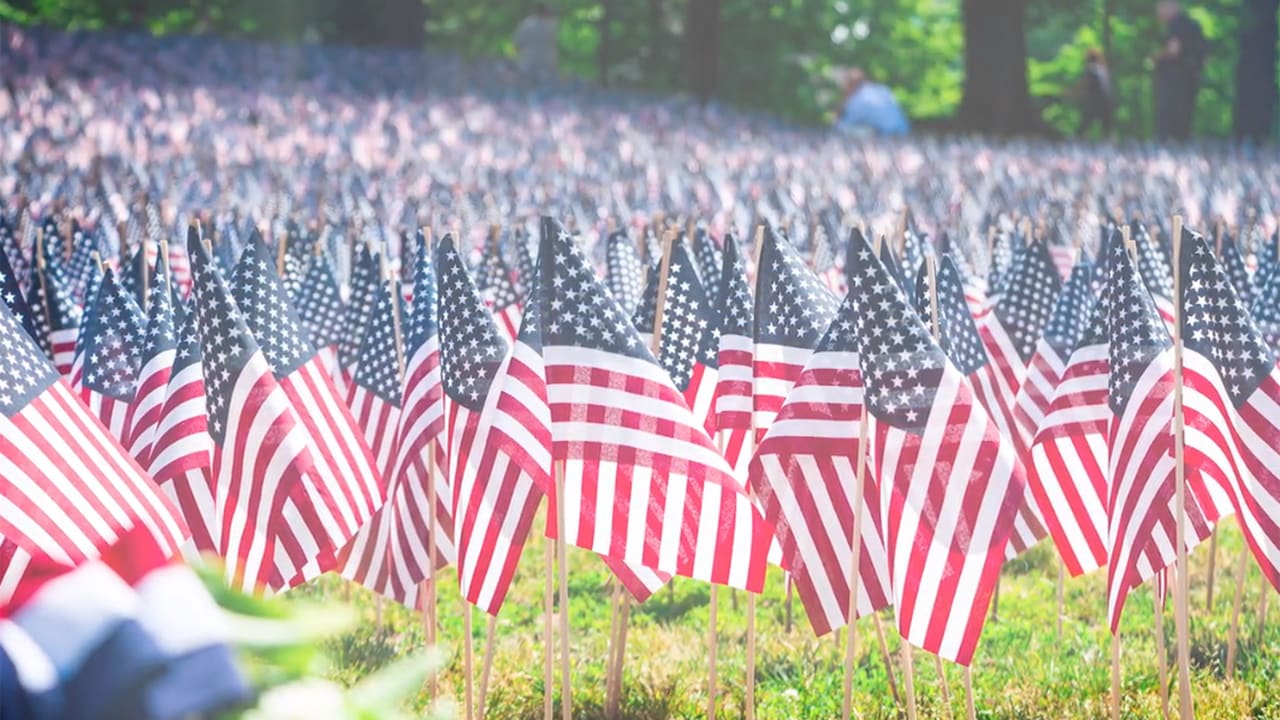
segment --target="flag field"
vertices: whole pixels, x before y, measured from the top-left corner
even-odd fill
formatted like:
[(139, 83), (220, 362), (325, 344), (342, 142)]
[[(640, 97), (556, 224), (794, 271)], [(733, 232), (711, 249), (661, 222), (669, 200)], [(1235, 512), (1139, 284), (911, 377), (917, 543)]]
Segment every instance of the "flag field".
[[(986, 625), (974, 659), (973, 682), (981, 719), (1098, 718), (1108, 714), (1110, 685), (1104, 573), (1066, 580), (1063, 639), (1056, 639), (1056, 554), (1048, 541), (1006, 564), (1001, 577), (998, 619)], [(1190, 554), (1193, 683), (1198, 718), (1280, 717), (1280, 696), (1273, 691), (1280, 674), (1280, 623), (1273, 614), (1262, 632), (1256, 614), (1264, 587), (1252, 562), (1244, 590), (1235, 680), (1225, 679), (1226, 641), (1233, 603), (1232, 581), (1243, 543), (1234, 522), (1228, 520), (1219, 532), (1214, 608), (1205, 610), (1208, 545)], [(709, 585), (677, 578), (672, 593), (664, 590), (632, 610), (620, 716), (636, 720), (706, 717), (706, 631)], [(796, 605), (797, 621), (790, 634), (785, 633), (785, 590), (782, 573), (772, 568), (758, 603), (757, 717), (820, 720), (840, 716), (844, 633), (815, 638)], [(498, 625), (486, 718), (511, 719), (539, 716), (542, 706), (541, 632), (542, 538), (535, 532), (525, 549)], [(602, 718), (611, 593), (609, 570), (588, 552), (569, 552), (574, 718)], [(329, 642), (328, 652), (337, 662), (326, 674), (347, 685), (423, 644), (421, 615), (396, 604), (384, 604), (379, 631), (373, 595), (356, 587), (350, 600), (362, 620), (354, 630)], [(1158, 718), (1160, 714), (1151, 586), (1146, 584), (1131, 595), (1120, 627), (1124, 638), (1123, 717)], [(741, 717), (744, 694), (746, 602), (741, 592), (735, 610), (729, 590), (719, 591), (718, 718)], [(859, 620), (854, 702), (865, 719), (898, 717), (870, 618)], [(463, 689), (462, 612), (452, 568), (445, 571), (439, 595), (440, 642), (452, 659), (441, 681), (441, 692), (461, 701)], [(942, 706), (935, 664), (917, 651), (915, 683), (921, 718), (964, 717), (960, 668), (947, 664), (951, 712)], [(286, 596), (344, 602), (343, 580), (329, 575)], [(431, 702), (425, 688), (411, 700), (411, 711)], [(1173, 625), (1169, 609), (1165, 629), (1172, 663)], [(900, 638), (886, 631), (889, 650), (897, 658)], [(475, 643), (483, 646), (483, 623), (475, 622)]]

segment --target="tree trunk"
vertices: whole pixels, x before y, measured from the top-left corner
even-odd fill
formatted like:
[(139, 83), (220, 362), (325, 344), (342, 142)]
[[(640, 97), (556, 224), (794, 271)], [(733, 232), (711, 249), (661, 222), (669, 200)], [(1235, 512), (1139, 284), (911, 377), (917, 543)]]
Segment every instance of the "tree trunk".
[(705, 103), (715, 95), (718, 87), (718, 67), (721, 0), (689, 0), (685, 24), (687, 73), (689, 88), (698, 99)]
[(1026, 0), (963, 0), (965, 82), (963, 98), (958, 115), (959, 126), (962, 130), (1000, 135), (1026, 134), (1042, 131), (1042, 126), (1033, 108), (1028, 88), (1025, 31)]
[(369, 0), (365, 2), (344, 2), (336, 5), (336, 33), (339, 43), (411, 47), (422, 47), (425, 42), (426, 5), (420, 0)]
[(1239, 30), (1239, 53), (1236, 69), (1233, 117), (1234, 133), (1237, 138), (1259, 140), (1267, 138), (1271, 133), (1277, 96), (1277, 13), (1280, 9), (1280, 0), (1245, 0), (1240, 9)]
[(602, 9), (601, 16), (598, 26), (597, 67), (599, 85), (607, 88), (609, 84), (609, 74), (612, 63), (612, 18), (613, 0), (601, 0)]

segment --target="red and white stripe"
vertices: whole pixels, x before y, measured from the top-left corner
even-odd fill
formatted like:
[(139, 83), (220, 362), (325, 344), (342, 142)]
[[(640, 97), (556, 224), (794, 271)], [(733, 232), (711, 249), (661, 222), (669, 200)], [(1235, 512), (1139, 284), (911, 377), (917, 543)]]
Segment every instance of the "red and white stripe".
[(715, 400), (716, 426), (723, 430), (751, 427), (753, 408), (753, 342), (751, 337), (728, 333), (722, 333), (719, 338), (717, 391)]
[(976, 647), (1003, 559), (1018, 501), (1023, 492), (1023, 479), (1011, 448), (1001, 440), (995, 426), (958, 372), (949, 364), (942, 370), (930, 415), (922, 436), (907, 432), (877, 419), (874, 423), (874, 463), (881, 493), (879, 511), (884, 521), (886, 549), (899, 631), (910, 643), (967, 666)]
[(52, 329), (49, 333), (49, 342), (52, 349), (52, 359), (54, 366), (62, 377), (71, 378), (73, 365), (75, 361), (75, 345), (79, 332), (79, 328)]
[(401, 412), (398, 406), (385, 400), (359, 383), (353, 381), (347, 387), (347, 403), (350, 408), (354, 426), (362, 429), (364, 439), (372, 450), (375, 467), (385, 474), (390, 474), (395, 452), (397, 430)]
[(129, 407), (130, 413), (126, 423), (127, 441), (124, 446), (141, 465), (148, 466), (151, 449), (155, 442), (158, 427), (163, 410), (170, 376), (177, 350), (171, 348), (161, 352), (150, 358), (140, 368), (133, 401)]
[(781, 546), (782, 564), (789, 570), (816, 635), (847, 625), (854, 525), (860, 533), (858, 618), (889, 605), (889, 576), (879, 513), (880, 491), (873, 475), (865, 470), (862, 509), (855, 524), (854, 511), (859, 435), (864, 393), (856, 352), (822, 352), (814, 355), (751, 462), (750, 485), (767, 520), (773, 523)]
[(494, 320), (500, 334), (509, 346), (513, 343), (519, 331), (522, 312), (519, 303), (511, 303), (493, 313)]
[(168, 269), (170, 280), (178, 289), (181, 297), (185, 299), (190, 295), (193, 280), (188, 256), (181, 243), (174, 243), (168, 244)]
[(753, 426), (757, 443), (762, 438), (780, 411), (787, 396), (802, 373), (807, 362), (814, 352), (811, 348), (797, 347), (767, 343), (754, 343), (752, 356)]
[(170, 375), (162, 408), (148, 459), (148, 471), (179, 508), (190, 529), (195, 549), (201, 552), (213, 552), (216, 521), (210, 474), (214, 445), (207, 431), (207, 416), (201, 363), (194, 363), (179, 368)]
[(772, 529), (751, 503), (744, 488), (695, 419), (661, 367), (647, 361), (579, 347), (544, 346), (543, 353), (554, 440), (553, 458), (564, 463), (564, 522), (569, 542), (638, 566), (759, 592), (762, 587)]

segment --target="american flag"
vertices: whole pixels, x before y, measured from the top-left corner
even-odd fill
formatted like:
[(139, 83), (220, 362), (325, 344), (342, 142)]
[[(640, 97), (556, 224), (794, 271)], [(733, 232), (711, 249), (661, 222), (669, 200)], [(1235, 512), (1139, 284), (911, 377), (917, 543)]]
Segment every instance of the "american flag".
[[(658, 353), (658, 359), (696, 418), (711, 435), (715, 432), (714, 402), (718, 379), (717, 358), (719, 335), (713, 309), (696, 274), (693, 260), (681, 242), (674, 242), (671, 247)], [(652, 347), (653, 331), (658, 305), (659, 273), (651, 273), (643, 299), (633, 318), (633, 322), (643, 341)]]
[(721, 281), (721, 272), (723, 264), (722, 253), (716, 242), (704, 228), (697, 228), (692, 239), (692, 256), (695, 262), (695, 269), (702, 286), (706, 288), (718, 288)]
[(757, 440), (763, 437), (803, 369), (815, 346), (835, 314), (839, 301), (812, 272), (790, 243), (766, 226), (760, 254), (756, 285), (753, 348), (753, 425)]
[(834, 224), (823, 223), (816, 228), (812, 243), (813, 247), (811, 258), (811, 265), (814, 272), (837, 297), (843, 297), (847, 291), (847, 286), (845, 270), (837, 265), (836, 255), (832, 248), (832, 242), (835, 237), (836, 228)]
[[(1175, 515), (1183, 510), (1175, 506), (1173, 353), (1170, 335), (1128, 252), (1121, 250), (1111, 255), (1107, 331), (1110, 370), (1106, 390), (1110, 413), (1108, 433), (1108, 491), (1107, 512), (1108, 610), (1111, 630), (1116, 633), (1127, 593), (1173, 563), (1176, 558)], [(1189, 491), (1186, 497), (1187, 549), (1209, 536), (1221, 511), (1197, 501), (1208, 493)]]
[[(499, 399), (497, 381), (513, 368), (505, 363), (507, 345), (471, 280), (450, 236), (445, 236), (436, 252), (439, 273), (440, 374), (446, 399), (445, 423), (449, 463), (447, 487), (451, 487), (459, 582), (463, 598), (494, 615), (502, 605), (542, 495), (542, 487), (509, 452), (501, 452), (503, 435), (494, 431)], [(544, 445), (531, 444), (522, 450), (537, 453)]]
[(717, 357), (718, 375), (714, 407), (716, 427), (721, 434), (720, 443), (722, 453), (739, 478), (745, 478), (746, 463), (750, 458), (749, 446), (753, 409), (753, 340), (754, 305), (743, 259), (732, 236), (727, 236), (722, 260), (721, 283), (717, 293), (716, 317), (719, 323)]
[(174, 242), (168, 245), (167, 259), (168, 263), (168, 271), (173, 288), (179, 299), (185, 299), (190, 295), (192, 281), (190, 263), (182, 242)]
[(342, 335), (338, 349), (338, 358), (343, 388), (348, 384), (357, 367), (364, 333), (368, 327), (367, 323), (380, 282), (379, 257), (373, 254), (365, 243), (358, 243), (350, 281), (350, 293), (344, 313)]
[(1228, 269), (1216, 265), (1209, 244), (1202, 238), (1188, 232), (1182, 238), (1179, 267), (1181, 289), (1186, 464), (1189, 478), (1204, 477), (1204, 483), (1188, 481), (1189, 489), (1228, 487), (1240, 527), (1266, 579), (1280, 589), (1280, 516), (1274, 511), (1280, 498), (1280, 383), (1280, 367), (1260, 331), (1251, 323), (1246, 307), (1234, 290)]
[(178, 340), (147, 466), (148, 472), (177, 505), (190, 528), (195, 550), (202, 552), (215, 552), (214, 538), (218, 535), (211, 482), (211, 472), (214, 447), (208, 432), (200, 340), (198, 329), (198, 315), (192, 307), (177, 313), (176, 335)]
[[(887, 242), (882, 242), (879, 251), (879, 259), (897, 286), (909, 297), (914, 294), (914, 272), (908, 274), (897, 259), (893, 249)], [(852, 280), (857, 271), (846, 266), (846, 287)], [(849, 246), (849, 252), (855, 252), (856, 241)]]
[(295, 301), (300, 319), (310, 339), (326, 362), (326, 366), (337, 378), (337, 348), (342, 339), (345, 310), (339, 287), (333, 273), (332, 265), (327, 256), (321, 254), (312, 258)]
[(1172, 272), (1169, 259), (1165, 252), (1167, 244), (1158, 243), (1138, 221), (1130, 222), (1131, 234), (1137, 250), (1137, 268), (1143, 283), (1150, 294), (1163, 321), (1171, 328), (1174, 321)]
[(0, 577), (4, 577), (7, 592), (21, 584), (15, 577), (26, 572), (13, 566), (15, 553), (24, 568), (31, 558), (46, 558), (57, 564), (74, 565), (97, 556), (134, 527), (145, 531), (164, 555), (172, 555), (186, 538), (187, 530), (175, 507), (72, 393), (8, 310), (0, 307), (0, 467), (0, 539), (8, 545), (8, 559), (0, 563)]
[[(413, 285), (414, 301), (404, 327), (405, 368), (395, 458), (388, 480), (387, 502), (353, 540), (341, 573), (411, 608), (417, 601), (418, 584), (455, 559), (451, 484), (445, 474), (444, 405), (439, 366), (439, 346), (436, 310), (436, 278), (430, 250), (419, 230), (414, 255)], [(434, 533), (434, 560), (429, 551), (428, 533)], [(430, 501), (434, 491), (434, 510)]]
[[(332, 553), (346, 544), (382, 504), (385, 497), (385, 483), (355, 419), (340, 396), (313, 345), (306, 338), (297, 315), (286, 296), (275, 270), (275, 259), (259, 234), (253, 231), (231, 278), (231, 290), (235, 303), (290, 406), (313, 465), (285, 506), (290, 533), (282, 538), (284, 552), (275, 554), (283, 582), (295, 583), (301, 570), (307, 577), (321, 573), (333, 564)], [(388, 359), (395, 362), (394, 347)]]
[(536, 273), (536, 255), (537, 249), (526, 231), (523, 227), (516, 227), (510, 235), (511, 242), (514, 246), (518, 272), (517, 283), (523, 293), (527, 294)]
[(0, 211), (0, 254), (4, 254), (7, 265), (17, 278), (28, 276), (31, 263), (26, 257), (10, 222), (4, 213)]
[(881, 493), (879, 509), (882, 519), (890, 582), (900, 633), (911, 643), (952, 661), (968, 665), (975, 649), (1004, 556), (1024, 482), (1011, 446), (1001, 440), (995, 424), (976, 400), (966, 380), (935, 343), (881, 263), (875, 262), (864, 242), (848, 297), (864, 378), (874, 440), (872, 462)]
[(177, 344), (170, 282), (162, 264), (158, 263), (152, 275), (144, 334), (141, 339), (142, 352), (137, 379), (126, 423), (127, 428), (125, 446), (143, 467), (149, 467), (151, 448), (155, 441), (172, 368), (174, 364)]
[(140, 307), (145, 305), (147, 293), (145, 289), (152, 268), (158, 258), (158, 251), (157, 246), (150, 242), (143, 242), (136, 250), (127, 263), (122, 263), (117, 269), (117, 281), (120, 286), (135, 302)]
[(268, 363), (230, 297), (220, 273), (193, 227), (189, 232), (187, 251), (192, 260), (194, 309), (201, 346), (208, 433), (214, 445), (210, 474), (214, 500), (214, 550), (226, 561), (226, 577), (235, 586), (247, 589), (263, 586), (274, 579), (276, 545), (282, 538), (301, 535), (306, 529), (294, 527), (281, 509), (313, 468), (304, 429), (294, 415), (289, 398), (279, 386)]
[(1255, 323), (1262, 333), (1265, 340), (1275, 353), (1280, 357), (1280, 273), (1273, 273), (1264, 285), (1259, 286), (1257, 295), (1252, 303), (1251, 311)]
[(1258, 290), (1254, 284), (1254, 280), (1249, 271), (1247, 265), (1238, 245), (1232, 236), (1225, 233), (1221, 240), (1221, 260), (1224, 270), (1236, 293), (1236, 296), (1245, 308), (1253, 302)]
[(565, 540), (628, 564), (756, 591), (762, 588), (772, 529), (754, 507), (730, 469), (610, 295), (604, 291), (579, 248), (554, 220), (544, 217), (540, 258), (538, 350), (517, 348), (516, 355), (535, 354), (542, 359), (553, 438), (551, 458), (563, 464), (563, 495), (557, 504), (564, 514)]
[(33, 310), (28, 305), (27, 299), (25, 298), (18, 278), (11, 267), (6, 253), (0, 252), (0, 300), (18, 319), (22, 328), (30, 338), (39, 340), (40, 336)]
[(401, 382), (397, 343), (397, 324), (403, 315), (402, 302), (386, 284), (379, 284), (374, 290), (374, 300), (369, 314), (354, 375), (348, 388), (347, 401), (355, 418), (356, 427), (363, 428), (365, 439), (373, 450), (377, 468), (385, 475), (390, 472), (395, 451), (396, 433), (400, 418)]
[(116, 281), (114, 273), (108, 270), (81, 329), (82, 345), (73, 364), (72, 377), (81, 398), (118, 441), (127, 442), (127, 423), (144, 348), (145, 317), (130, 297)]
[[(80, 334), (83, 311), (63, 285), (51, 274), (37, 268), (33, 271), (26, 302), (33, 315), (37, 342), (52, 359), (55, 367), (64, 378), (70, 378)], [(90, 271), (93, 292), (86, 290), (85, 297), (86, 307), (92, 304), (98, 281), (96, 265)]]
[(621, 309), (629, 316), (634, 312), (641, 300), (644, 288), (645, 270), (634, 243), (623, 231), (616, 231), (608, 237), (606, 249), (606, 281), (608, 289)]
[(521, 309), (520, 299), (507, 264), (494, 246), (486, 255), (482, 266), (478, 285), (485, 302), (493, 314), (498, 327), (506, 341), (512, 342), (519, 330)]
[(879, 509), (880, 490), (872, 474), (864, 471), (863, 508), (855, 524), (853, 510), (864, 391), (850, 302), (845, 300), (750, 462), (749, 481), (766, 518), (775, 525), (784, 567), (789, 569), (814, 630), (819, 636), (848, 622), (852, 539), (855, 526), (860, 535), (858, 617), (888, 606), (890, 589)]

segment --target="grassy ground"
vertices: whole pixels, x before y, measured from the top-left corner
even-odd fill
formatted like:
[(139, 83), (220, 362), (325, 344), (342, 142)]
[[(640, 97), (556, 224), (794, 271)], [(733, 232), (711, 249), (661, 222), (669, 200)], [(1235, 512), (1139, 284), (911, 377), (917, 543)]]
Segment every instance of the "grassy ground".
[[(1110, 637), (1105, 626), (1105, 571), (1066, 581), (1062, 636), (1057, 638), (1055, 590), (1058, 560), (1048, 542), (1006, 566), (1001, 580), (997, 619), (987, 623), (972, 672), (978, 718), (1107, 718), (1110, 688)], [(1250, 557), (1235, 680), (1225, 678), (1227, 634), (1231, 619), (1235, 573), (1244, 547), (1233, 522), (1220, 530), (1213, 607), (1206, 607), (1209, 555), (1207, 543), (1191, 556), (1191, 660), (1197, 718), (1280, 718), (1280, 621), (1260, 619), (1264, 583)], [(678, 578), (671, 593), (665, 590), (632, 612), (621, 716), (634, 719), (706, 717), (708, 585)], [(782, 573), (774, 571), (758, 604), (757, 718), (838, 719), (841, 710), (843, 649), (834, 635), (815, 639), (796, 598), (793, 629), (787, 631)], [(531, 540), (497, 626), (495, 658), (486, 715), (491, 718), (540, 718), (542, 713), (542, 542)], [(611, 588), (606, 570), (595, 556), (571, 549), (569, 583), (574, 717), (603, 718), (604, 666), (609, 628)], [(350, 593), (364, 620), (356, 630), (333, 641), (333, 678), (350, 683), (423, 642), (420, 616), (400, 606), (384, 605), (380, 631), (373, 596), (358, 588)], [(1135, 718), (1160, 718), (1153, 598), (1148, 587), (1131, 594), (1123, 618), (1123, 716)], [(742, 718), (745, 688), (745, 595), (719, 591), (719, 718)], [(855, 682), (855, 706), (863, 718), (890, 718), (898, 715), (869, 617), (858, 622), (859, 650)], [(964, 717), (962, 673), (959, 667), (945, 667), (950, 703), (944, 703), (933, 656), (916, 651), (915, 682), (921, 718)], [(451, 574), (440, 587), (441, 640), (454, 654), (440, 693), (463, 698), (463, 609)], [(328, 578), (299, 592), (340, 602), (348, 591), (342, 581)], [(1172, 604), (1164, 621), (1175, 707), (1177, 700)], [(473, 627), (478, 678), (486, 616), (476, 612)], [(896, 661), (898, 643), (887, 612), (884, 625)], [(431, 701), (424, 687), (413, 707), (424, 708)]]

